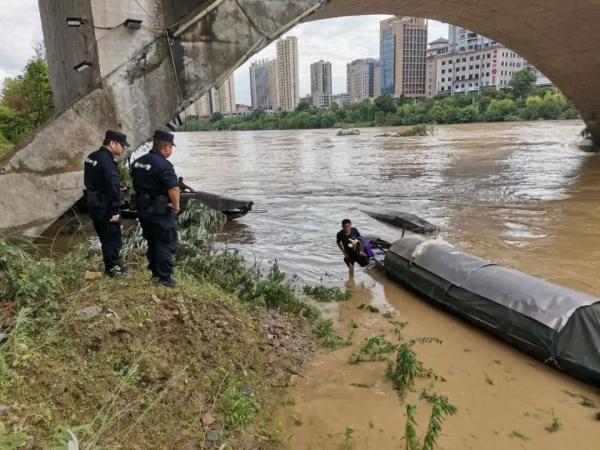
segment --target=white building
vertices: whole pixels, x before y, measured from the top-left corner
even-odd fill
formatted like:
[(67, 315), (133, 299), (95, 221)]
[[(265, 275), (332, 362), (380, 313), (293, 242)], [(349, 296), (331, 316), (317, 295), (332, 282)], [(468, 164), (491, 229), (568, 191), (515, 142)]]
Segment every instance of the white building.
[(343, 93), (339, 94), (333, 95), (331, 101), (336, 103), (339, 107), (343, 107), (349, 104), (350, 104), (350, 96), (346, 93)]
[(229, 114), (236, 111), (235, 89), (234, 76), (232, 75), (220, 86), (213, 88), (208, 92), (200, 97), (197, 101), (191, 104), (184, 112), (185, 116), (208, 117), (217, 112), (224, 114)]
[(299, 103), (299, 82), (298, 59), (298, 45), (296, 36), (278, 40), (276, 44), (277, 60), (277, 74), (278, 96), (278, 102), (279, 108), (285, 111), (293, 111)]

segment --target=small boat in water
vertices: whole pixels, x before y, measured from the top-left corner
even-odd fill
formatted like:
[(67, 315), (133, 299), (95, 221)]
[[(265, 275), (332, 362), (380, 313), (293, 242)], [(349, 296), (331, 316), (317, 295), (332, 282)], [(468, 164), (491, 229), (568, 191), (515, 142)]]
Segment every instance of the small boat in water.
[(439, 232), (439, 228), (435, 225), (413, 214), (404, 212), (388, 213), (379, 213), (361, 210), (366, 214), (375, 219), (403, 229), (405, 231), (409, 231), (420, 234), (430, 234)]
[(379, 267), (385, 270), (386, 275), (422, 295), (434, 303), (485, 329), (540, 360), (574, 377), (600, 387), (600, 299), (596, 297), (551, 283), (461, 251), (443, 240), (412, 234), (402, 238), (392, 244), (380, 239), (372, 239), (370, 243)]
[[(226, 215), (229, 222), (244, 216), (252, 210), (254, 203), (253, 201), (235, 199), (201, 191), (196, 191), (184, 184), (182, 179), (180, 179), (180, 187), (181, 191), (180, 204), (181, 211), (184, 211), (187, 204), (190, 200), (195, 199), (207, 207), (221, 212)], [(124, 219), (136, 219), (138, 215), (131, 193), (127, 191), (123, 193), (123, 203), (121, 209), (121, 214)], [(76, 204), (73, 208), (78, 212), (87, 213), (85, 194)]]

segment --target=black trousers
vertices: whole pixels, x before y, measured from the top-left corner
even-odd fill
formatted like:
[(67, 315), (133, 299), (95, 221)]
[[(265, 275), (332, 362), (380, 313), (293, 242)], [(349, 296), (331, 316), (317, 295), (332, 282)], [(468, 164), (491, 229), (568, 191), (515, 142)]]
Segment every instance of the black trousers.
[(174, 257), (177, 241), (177, 228), (174, 226), (166, 226), (162, 224), (144, 220), (140, 220), (144, 237), (147, 241), (148, 245), (147, 255), (148, 261), (148, 267), (151, 271), (153, 276), (158, 279), (164, 281), (170, 280), (173, 273)]
[(122, 247), (122, 242), (121, 221), (112, 224), (108, 219), (103, 219), (101, 220), (93, 220), (93, 224), (96, 232), (100, 240), (105, 268), (107, 272), (120, 264), (120, 254)]

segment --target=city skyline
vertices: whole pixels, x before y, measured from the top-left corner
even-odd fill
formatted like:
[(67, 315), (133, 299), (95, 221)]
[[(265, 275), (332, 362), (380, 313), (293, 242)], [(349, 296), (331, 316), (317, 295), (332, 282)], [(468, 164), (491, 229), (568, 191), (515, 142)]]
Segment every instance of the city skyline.
[[(357, 59), (363, 59), (370, 58), (379, 59), (380, 47), (380, 21), (392, 17), (387, 15), (375, 15), (371, 16), (350, 17), (324, 20), (299, 25), (282, 37), (293, 36), (298, 37), (300, 99), (311, 93), (310, 78), (310, 65), (320, 60), (330, 61), (332, 65), (332, 91), (334, 95), (346, 92), (346, 78), (347, 64)], [(274, 59), (276, 55), (276, 46), (275, 42), (257, 54), (235, 71), (236, 97), (239, 104), (251, 104), (249, 69), (251, 64), (255, 61), (265, 59)], [(448, 24), (429, 19), (429, 40), (434, 40), (440, 37), (448, 38)]]

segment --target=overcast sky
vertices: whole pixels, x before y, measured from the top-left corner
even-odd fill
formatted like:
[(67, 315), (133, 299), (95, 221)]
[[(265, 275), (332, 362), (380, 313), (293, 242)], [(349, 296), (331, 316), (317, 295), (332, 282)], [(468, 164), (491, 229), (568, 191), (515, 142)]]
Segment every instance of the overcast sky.
[[(333, 93), (346, 92), (346, 64), (354, 59), (370, 57), (379, 58), (379, 21), (388, 16), (362, 16), (326, 20), (302, 24), (290, 31), (286, 36), (293, 35), (299, 39), (299, 58), (300, 96), (310, 93), (310, 64), (321, 59), (332, 62)], [(37, 0), (0, 0), (0, 81), (6, 77), (18, 75), (31, 55), (36, 44), (43, 40)], [(249, 77), (249, 65), (254, 59), (275, 58), (275, 42), (239, 68), (235, 73), (236, 95), (237, 103), (250, 103)], [(429, 30), (429, 41), (449, 35), (447, 25), (434, 21), (430, 21)]]

